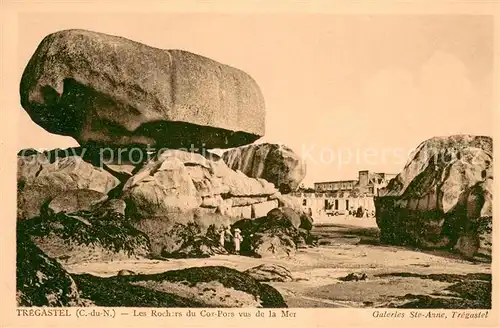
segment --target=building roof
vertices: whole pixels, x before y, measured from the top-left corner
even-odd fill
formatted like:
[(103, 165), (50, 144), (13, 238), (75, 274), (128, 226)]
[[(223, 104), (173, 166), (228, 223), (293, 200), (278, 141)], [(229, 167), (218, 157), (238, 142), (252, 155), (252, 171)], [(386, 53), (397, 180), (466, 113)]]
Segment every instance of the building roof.
[(351, 182), (356, 182), (359, 180), (338, 180), (334, 181), (330, 181), (320, 182), (316, 182), (313, 184), (323, 184), (334, 183)]

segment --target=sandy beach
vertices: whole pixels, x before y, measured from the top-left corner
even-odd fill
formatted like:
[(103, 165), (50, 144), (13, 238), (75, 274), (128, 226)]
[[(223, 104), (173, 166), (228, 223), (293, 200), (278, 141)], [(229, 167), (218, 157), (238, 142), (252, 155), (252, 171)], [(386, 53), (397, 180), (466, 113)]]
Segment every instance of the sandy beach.
[[(191, 267), (216, 266), (225, 266), (242, 271), (261, 264), (268, 263), (281, 265), (290, 270), (294, 278), (293, 282), (269, 282), (281, 292), (289, 307), (365, 307), (392, 306), (411, 299), (425, 299), (436, 296), (442, 299), (460, 299), (459, 295), (446, 289), (455, 283), (465, 281), (482, 281), (491, 277), (491, 266), (487, 263), (474, 263), (447, 252), (424, 252), (420, 250), (392, 246), (380, 245), (378, 241), (378, 230), (374, 218), (323, 217), (315, 220), (315, 226), (312, 231), (319, 238), (317, 247), (299, 249), (293, 257), (263, 259), (233, 255), (220, 255), (205, 259), (174, 259), (163, 261), (156, 260), (118, 261), (95, 263), (81, 263), (68, 266), (67, 270), (72, 273), (87, 273), (104, 277), (116, 275), (119, 270), (130, 270), (138, 274), (149, 274)], [(345, 281), (341, 279), (351, 273), (366, 274), (366, 279), (355, 281)]]

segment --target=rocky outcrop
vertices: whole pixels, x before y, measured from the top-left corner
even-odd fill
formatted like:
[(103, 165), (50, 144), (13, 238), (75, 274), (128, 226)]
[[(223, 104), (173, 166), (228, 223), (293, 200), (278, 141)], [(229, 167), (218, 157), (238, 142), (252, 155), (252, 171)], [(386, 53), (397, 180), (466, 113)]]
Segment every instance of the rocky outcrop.
[[(50, 156), (46, 153), (36, 153), (18, 156), (18, 219), (32, 218), (40, 215), (43, 206), (58, 196), (67, 195), (72, 198), (73, 205), (68, 203), (63, 205), (82, 207), (82, 205), (89, 206), (100, 199), (93, 197), (99, 192), (102, 197), (119, 184), (119, 180), (102, 168), (93, 165), (77, 155), (68, 152), (59, 156)], [(87, 190), (77, 194), (67, 193), (77, 190)], [(58, 208), (57, 201), (53, 205)]]
[(170, 253), (164, 253), (163, 256), (169, 258), (207, 258), (214, 255), (227, 255), (228, 251), (222, 246), (216, 238), (211, 238), (204, 236), (195, 236), (195, 237), (184, 240), (182, 244), (179, 249), (174, 252)]
[(272, 220), (286, 220), (290, 222), (294, 228), (299, 228), (301, 225), (301, 219), (299, 214), (297, 213), (292, 209), (287, 207), (282, 207), (284, 208), (276, 208), (272, 210), (270, 210), (267, 214), (268, 218)]
[(249, 177), (257, 178), (261, 178), (273, 183), (279, 189), (281, 193), (288, 193), (296, 190), (306, 174), (306, 166), (304, 161), (288, 147), (276, 144), (262, 143), (264, 144), (254, 144), (240, 147), (228, 150), (222, 154), (224, 160), (231, 169), (241, 171)]
[(378, 225), (381, 230), (381, 240), (397, 244), (412, 244), (425, 248), (455, 247), (456, 250), (469, 257), (480, 254), (486, 255), (491, 254), (492, 199), (493, 169), (492, 141), (490, 137), (459, 135), (456, 136), (433, 138), (422, 143), (414, 152), (402, 172), (383, 189), (375, 201)]
[[(269, 198), (278, 192), (272, 184), (262, 179), (254, 179), (231, 169), (216, 155), (191, 153), (179, 150), (169, 150), (159, 154), (145, 165), (124, 184), (122, 198), (127, 204), (127, 216), (133, 218), (134, 226), (147, 234), (150, 238), (154, 254), (163, 256), (175, 254), (182, 248), (186, 241), (186, 236), (204, 237), (209, 226), (213, 224), (216, 228), (229, 225), (242, 218), (253, 218), (265, 216), (268, 211), (279, 206), (278, 201)], [(194, 233), (188, 225), (199, 226)], [(218, 251), (209, 246), (214, 252)]]
[(263, 96), (256, 82), (247, 74), (242, 71), (186, 51), (158, 49), (120, 37), (83, 30), (64, 30), (46, 36), (39, 45), (24, 71), (20, 85), (21, 103), (33, 121), (51, 133), (74, 137), (81, 145), (91, 144), (112, 147), (147, 145), (154, 147), (185, 148), (226, 148), (249, 144), (264, 135), (265, 109)]
[(415, 278), (438, 281), (442, 284), (441, 289), (428, 294), (407, 294), (402, 296), (396, 297), (390, 301), (382, 303), (377, 307), (387, 308), (426, 309), (492, 309), (492, 278), (491, 274), (481, 273), (455, 274), (449, 273), (419, 274), (407, 272), (392, 272), (394, 273), (378, 274), (373, 278), (379, 277), (385, 279), (391, 277), (417, 279)]
[(99, 204), (104, 203), (107, 199), (107, 195), (97, 191), (89, 189), (78, 189), (74, 190), (70, 190), (66, 192), (59, 194), (51, 200), (48, 204), (48, 214), (67, 213), (71, 213), (83, 211), (91, 211), (93, 207)]
[[(252, 219), (265, 216), (271, 210), (280, 206), (279, 193), (272, 184), (262, 179), (249, 178), (241, 172), (230, 169), (218, 155), (191, 153), (179, 150), (168, 150), (155, 155), (150, 161), (137, 165), (132, 176), (122, 181), (114, 176), (104, 163), (93, 160), (92, 150), (70, 149), (53, 151), (48, 153), (24, 152), (19, 156), (19, 181), (18, 214), (19, 218), (43, 217), (34, 222), (51, 222), (48, 218), (57, 217), (60, 224), (77, 225), (89, 221), (87, 217), (102, 218), (102, 222), (118, 222), (131, 225), (130, 229), (145, 233), (150, 241), (152, 256), (184, 257), (200, 257), (222, 253), (217, 247), (217, 238), (207, 238), (206, 234), (211, 224), (216, 228), (229, 226), (241, 218)], [(76, 260), (88, 251), (87, 258), (106, 258), (114, 254), (99, 246), (95, 249), (83, 244), (67, 254), (60, 249), (53, 256), (68, 256)], [(49, 235), (38, 239), (39, 245), (68, 245), (59, 237)], [(106, 218), (115, 215), (131, 219), (126, 221), (119, 219), (114, 221)], [(70, 214), (67, 219), (55, 214)], [(26, 156), (34, 156), (28, 161), (24, 160)], [(56, 228), (49, 226), (47, 233)], [(91, 225), (101, 221), (94, 220)], [(197, 227), (193, 233), (192, 225)]]
[(290, 271), (286, 268), (282, 266), (275, 264), (263, 264), (258, 266), (250, 268), (243, 272), (248, 274), (258, 281), (265, 282), (273, 281), (280, 282), (288, 282), (293, 281), (293, 277)]
[(211, 209), (227, 216), (239, 218), (243, 217), (250, 218), (265, 215), (269, 210), (278, 206), (278, 201), (267, 199), (277, 192), (272, 184), (262, 179), (255, 179), (249, 178), (242, 173), (230, 169), (221, 159), (211, 155), (206, 157), (199, 154), (176, 150), (169, 150), (160, 154), (149, 162), (133, 176), (128, 180), (123, 189), (123, 198), (129, 204), (129, 208), (137, 217), (158, 217), (167, 216), (171, 213), (185, 213), (201, 207), (202, 208)]
[(233, 229), (239, 228), (244, 239), (241, 243), (241, 253), (259, 257), (290, 257), (294, 255), (297, 249), (297, 244), (311, 244), (313, 241), (309, 234), (308, 230), (296, 227), (300, 222), (300, 217), (290, 209), (272, 209), (266, 216), (252, 220), (245, 219), (235, 222), (232, 226)]
[(42, 252), (30, 239), (23, 231), (18, 229), (17, 238), (16, 295), (17, 306), (35, 306), (40, 307), (44, 306), (63, 307), (85, 306), (88, 302), (81, 298), (81, 295), (73, 279), (63, 268), (59, 263)]
[(89, 275), (75, 275), (74, 278), (85, 297), (93, 300), (97, 306), (161, 307), (218, 307), (222, 308), (231, 307), (288, 307), (280, 293), (271, 286), (260, 283), (249, 275), (230, 268), (218, 266), (195, 267), (156, 274), (144, 275), (123, 275), (107, 278), (96, 277)]
[[(230, 222), (227, 217), (215, 214), (201, 215), (195, 212), (192, 221), (186, 222), (175, 222), (169, 230), (161, 227), (167, 227), (172, 223), (157, 221), (156, 230), (155, 232), (155, 226), (148, 221), (141, 221), (136, 226), (150, 236), (152, 247), (153, 255), (169, 258), (202, 258), (211, 256), (217, 254), (227, 254), (227, 251), (219, 243), (219, 235), (217, 231), (221, 228), (230, 227)], [(158, 230), (164, 231), (164, 239), (159, 236)], [(176, 221), (180, 221), (178, 216)], [(146, 226), (144, 223), (150, 223)], [(150, 226), (154, 227), (151, 230)]]
[(83, 262), (97, 262), (113, 260), (136, 259), (150, 257), (150, 244), (147, 236), (135, 228), (118, 212), (109, 210), (110, 203), (107, 203), (93, 213), (84, 212), (68, 213), (60, 213), (52, 215), (46, 215), (28, 220), (18, 221), (18, 228), (31, 238), (34, 243), (48, 256), (64, 264), (69, 264)]
[(118, 306), (139, 307), (287, 307), (279, 291), (270, 286), (260, 283), (249, 275), (226, 267), (196, 267), (149, 275), (138, 275), (133, 272), (123, 270), (116, 276), (108, 278), (97, 277), (87, 274), (71, 275), (56, 261), (42, 252), (20, 228), (17, 237), (17, 290), (16, 297), (18, 306), (59, 307), (103, 306), (114, 307)]

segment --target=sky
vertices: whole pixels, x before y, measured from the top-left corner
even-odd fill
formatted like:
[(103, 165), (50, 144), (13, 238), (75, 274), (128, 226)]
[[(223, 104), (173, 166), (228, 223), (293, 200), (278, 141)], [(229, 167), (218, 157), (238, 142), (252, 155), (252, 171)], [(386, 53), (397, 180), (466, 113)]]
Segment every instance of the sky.
[[(393, 173), (399, 173), (408, 158), (408, 154), (423, 141), (434, 136), (461, 134), (493, 135), (493, 20), (491, 16), (456, 15), (412, 16), (393, 15), (379, 16), (300, 14), (119, 14), (68, 14), (39, 12), (19, 15), (18, 69), (20, 78), (27, 62), (45, 35), (62, 29), (79, 28), (121, 36), (159, 48), (187, 50), (243, 70), (254, 78), (262, 90), (266, 105), (266, 134), (259, 142), (284, 143), (302, 157), (307, 165), (306, 187), (314, 182), (356, 178), (359, 170)], [(46, 149), (71, 147), (78, 144), (71, 138), (51, 134), (34, 124), (19, 104), (18, 135), (18, 148), (33, 148)]]

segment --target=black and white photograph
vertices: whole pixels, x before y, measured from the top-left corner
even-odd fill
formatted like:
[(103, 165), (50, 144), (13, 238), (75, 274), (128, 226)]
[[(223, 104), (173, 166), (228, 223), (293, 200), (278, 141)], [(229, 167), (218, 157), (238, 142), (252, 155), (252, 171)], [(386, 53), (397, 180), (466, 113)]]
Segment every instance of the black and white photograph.
[[(17, 158), (16, 218), (3, 217), (15, 226), (15, 297), (19, 316), (27, 316), (31, 309), (78, 308), (80, 316), (132, 308), (130, 315), (183, 317), (189, 307), (203, 317), (240, 316), (294, 316), (292, 309), (329, 308), (332, 314), (343, 309), (369, 309), (370, 319), (420, 317), (474, 320), (477, 325), (492, 315), (493, 233), (493, 135), (495, 131), (495, 16), (483, 14), (396, 14), (159, 12), (22, 12), (17, 15), (17, 61), (11, 64), (16, 76), (17, 106), (3, 109), (17, 117), (5, 124), (15, 126), (16, 136), (11, 136)], [(247, 308), (249, 312), (226, 312), (212, 308)], [(13, 194), (14, 185), (5, 185), (4, 193)]]

